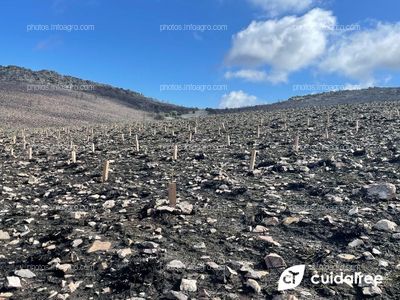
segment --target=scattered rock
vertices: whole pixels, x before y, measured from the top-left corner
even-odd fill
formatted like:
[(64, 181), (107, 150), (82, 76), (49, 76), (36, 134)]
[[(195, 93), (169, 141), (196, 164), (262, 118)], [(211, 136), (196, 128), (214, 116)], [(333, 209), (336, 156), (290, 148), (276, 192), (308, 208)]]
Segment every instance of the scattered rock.
[(372, 197), (376, 197), (381, 200), (390, 200), (395, 198), (396, 196), (396, 186), (390, 183), (381, 183), (379, 184), (373, 184), (365, 186), (364, 187), (367, 193), (367, 196)]
[(114, 207), (115, 207), (115, 201), (113, 200), (108, 200), (104, 202), (102, 206), (104, 206), (102, 207), (106, 209), (110, 209)]
[(127, 257), (127, 256), (132, 254), (132, 250), (129, 248), (124, 248), (126, 249), (121, 249), (117, 251), (117, 253), (119, 257), (119, 258), (123, 258)]
[(9, 236), (8, 232), (0, 230), (0, 240), (9, 240), (10, 238), (10, 234)]
[(21, 270), (17, 270), (13, 273), (16, 275), (23, 278), (27, 278), (30, 279), (36, 277), (36, 274), (31, 271), (27, 269), (19, 269)]
[(83, 242), (83, 240), (81, 239), (77, 239), (72, 242), (72, 247), (75, 248), (82, 244)]
[(253, 230), (254, 233), (263, 233), (268, 231), (269, 230), (265, 227), (260, 225), (257, 225)]
[(347, 254), (343, 253), (344, 254), (339, 254), (338, 257), (340, 260), (345, 261), (347, 262), (352, 261), (356, 258), (355, 256), (351, 254)]
[(300, 218), (296, 217), (288, 217), (284, 219), (282, 223), (282, 224), (287, 226), (292, 224), (294, 223), (298, 223), (300, 220)]
[(283, 258), (277, 254), (276, 253), (272, 253), (265, 256), (264, 260), (266, 265), (268, 269), (272, 269), (277, 268), (286, 267), (286, 264)]
[(263, 235), (262, 236), (258, 236), (258, 240), (260, 240), (269, 244), (279, 247), (281, 247), (281, 244), (278, 242), (274, 241), (274, 240), (271, 236), (267, 236)]
[(189, 298), (186, 295), (181, 292), (175, 291), (170, 291), (171, 297), (173, 299), (182, 300), (186, 300)]
[(372, 297), (377, 296), (382, 294), (382, 290), (377, 286), (370, 286), (366, 287), (363, 287), (362, 290), (363, 295), (368, 297)]
[(261, 293), (261, 288), (257, 281), (253, 279), (249, 279), (246, 281), (246, 285), (251, 288), (254, 292), (258, 294)]
[(178, 260), (174, 260), (170, 261), (167, 265), (167, 269), (184, 269), (186, 268), (185, 264)]
[(180, 286), (180, 290), (183, 291), (192, 292), (196, 292), (197, 290), (197, 282), (196, 280), (186, 279), (182, 279)]
[(179, 209), (180, 209), (182, 214), (188, 215), (192, 214), (193, 210), (193, 205), (185, 201), (181, 202), (180, 202), (175, 206)]
[(397, 227), (397, 224), (389, 220), (383, 219), (379, 221), (374, 225), (374, 229), (382, 231), (391, 232), (395, 231)]
[(56, 266), (56, 270), (57, 269), (63, 272), (64, 273), (68, 273), (70, 270), (71, 272), (72, 266), (71, 264), (57, 264)]
[(88, 253), (92, 253), (98, 251), (108, 251), (111, 247), (111, 242), (107, 242), (95, 241), (87, 251)]
[(363, 240), (359, 239), (356, 239), (354, 240), (348, 244), (348, 247), (353, 248), (355, 248), (364, 244)]
[(13, 276), (8, 276), (7, 279), (7, 287), (10, 288), (15, 288), (17, 289), (22, 288), (21, 282), (19, 277)]

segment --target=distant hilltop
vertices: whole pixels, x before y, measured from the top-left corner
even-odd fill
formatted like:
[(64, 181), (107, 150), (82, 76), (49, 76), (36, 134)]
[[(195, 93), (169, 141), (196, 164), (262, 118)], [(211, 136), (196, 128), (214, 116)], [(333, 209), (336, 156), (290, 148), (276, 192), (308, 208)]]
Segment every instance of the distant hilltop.
[(247, 111), (256, 110), (294, 109), (323, 106), (329, 106), (343, 104), (354, 104), (387, 101), (400, 101), (400, 88), (392, 87), (388, 88), (375, 87), (371, 88), (354, 90), (344, 90), (299, 96), (292, 97), (287, 100), (269, 104), (230, 109), (207, 109), (208, 112), (213, 113), (226, 113)]
[(43, 70), (37, 71), (15, 66), (0, 66), (0, 121), (3, 127), (9, 124), (21, 126), (33, 126), (37, 127), (78, 125), (98, 123), (121, 122), (128, 122), (146, 119), (161, 118), (183, 114), (193, 113), (197, 109), (175, 105), (150, 98), (136, 92), (70, 76), (65, 76), (53, 71)]

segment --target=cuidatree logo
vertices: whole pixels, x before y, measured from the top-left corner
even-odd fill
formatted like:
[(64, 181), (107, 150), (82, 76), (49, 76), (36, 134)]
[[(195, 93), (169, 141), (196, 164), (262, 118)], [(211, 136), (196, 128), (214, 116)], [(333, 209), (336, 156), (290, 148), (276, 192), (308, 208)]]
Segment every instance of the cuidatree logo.
[(295, 287), (299, 286), (303, 279), (305, 271), (305, 265), (296, 265), (291, 267), (284, 270), (280, 277), (278, 285), (278, 291), (282, 291), (297, 288)]

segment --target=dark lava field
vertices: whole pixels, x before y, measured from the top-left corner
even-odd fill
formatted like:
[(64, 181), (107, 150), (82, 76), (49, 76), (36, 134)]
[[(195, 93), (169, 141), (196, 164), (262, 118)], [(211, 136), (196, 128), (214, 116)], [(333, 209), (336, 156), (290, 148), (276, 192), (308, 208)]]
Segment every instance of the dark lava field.
[[(0, 299), (273, 299), (277, 300), (318, 299), (400, 299), (400, 118), (398, 101), (328, 107), (204, 116), (197, 119), (78, 127), (0, 130)], [(309, 279), (316, 274), (328, 274), (333, 273), (381, 275), (384, 281), (378, 285), (368, 282), (315, 284)], [(278, 291), (278, 281), (284, 269), (297, 265), (306, 265), (302, 283), (293, 290)], [(169, 202), (168, 185), (176, 182), (177, 195), (176, 206)], [(109, 164), (108, 180), (103, 175), (103, 166), (107, 160)], [(256, 149), (254, 168), (250, 166), (251, 152)], [(172, 159), (176, 145), (177, 157)]]

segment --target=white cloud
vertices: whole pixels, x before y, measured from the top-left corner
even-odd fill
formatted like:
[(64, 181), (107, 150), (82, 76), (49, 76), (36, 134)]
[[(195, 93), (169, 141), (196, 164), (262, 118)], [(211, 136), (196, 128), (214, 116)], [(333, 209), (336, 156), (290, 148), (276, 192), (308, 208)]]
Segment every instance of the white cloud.
[(299, 13), (304, 11), (309, 8), (314, 4), (315, 0), (249, 0), (252, 4), (261, 8), (265, 11), (271, 16), (273, 17), (284, 14), (289, 13)]
[(287, 76), (285, 72), (280, 72), (276, 71), (270, 74), (268, 74), (264, 71), (255, 70), (249, 69), (243, 69), (237, 71), (231, 72), (233, 71), (228, 71), (223, 75), (227, 79), (231, 79), (236, 78), (251, 82), (266, 82), (268, 81), (274, 83), (284, 82), (287, 80)]
[(246, 93), (241, 90), (237, 91), (233, 91), (228, 94), (225, 94), (221, 97), (219, 105), (220, 108), (237, 108), (247, 106), (252, 106), (257, 104), (258, 100), (256, 96), (246, 94)]
[(330, 11), (319, 9), (313, 9), (301, 17), (289, 16), (276, 20), (258, 21), (254, 21), (245, 29), (234, 36), (232, 47), (226, 58), (227, 65), (239, 65), (248, 68), (266, 66), (271, 69), (266, 79), (274, 83), (286, 82), (289, 74), (300, 69), (310, 65), (325, 52), (329, 33), (326, 29), (335, 25), (337, 21)]
[(244, 70), (240, 70), (233, 72), (229, 71), (225, 73), (224, 77), (227, 79), (237, 78), (247, 80), (245, 81), (258, 82), (266, 81), (268, 77), (266, 73), (267, 72), (262, 71), (247, 69), (242, 69)]
[(364, 83), (372, 84), (375, 80), (374, 73), (379, 70), (391, 70), (400, 71), (400, 23), (394, 24), (388, 24), (378, 23), (376, 28), (353, 33), (349, 35), (345, 35), (329, 48), (325, 58), (320, 65), (320, 69), (326, 72), (337, 73), (346, 77), (358, 80)]
[(357, 90), (369, 88), (374, 86), (374, 82), (365, 82), (361, 84), (354, 84), (348, 83), (344, 85), (343, 90)]

